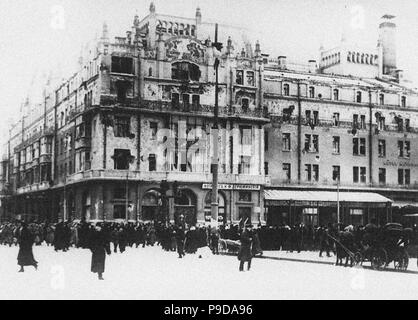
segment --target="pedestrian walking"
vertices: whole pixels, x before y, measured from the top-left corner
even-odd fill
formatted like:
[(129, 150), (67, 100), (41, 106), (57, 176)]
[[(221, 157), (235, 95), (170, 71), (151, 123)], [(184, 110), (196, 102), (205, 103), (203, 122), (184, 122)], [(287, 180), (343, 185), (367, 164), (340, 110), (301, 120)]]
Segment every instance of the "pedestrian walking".
[(34, 266), (37, 271), (38, 266), (38, 262), (34, 258), (33, 252), (32, 248), (34, 243), (34, 235), (30, 231), (26, 223), (22, 221), (22, 225), (18, 233), (18, 238), (19, 250), (17, 259), (19, 264), (20, 268), (19, 272), (24, 272), (24, 266)]
[(98, 280), (104, 280), (103, 275), (105, 271), (105, 264), (106, 254), (110, 255), (111, 253), (109, 241), (105, 233), (102, 229), (102, 225), (97, 225), (91, 235), (90, 240), (90, 249), (92, 252), (91, 268), (91, 272), (98, 274)]
[(239, 271), (244, 271), (244, 265), (246, 261), (247, 263), (247, 270), (249, 271), (251, 267), (251, 263), (253, 255), (252, 254), (252, 237), (251, 226), (245, 226), (241, 235), (241, 244), (238, 255), (238, 259), (240, 262)]

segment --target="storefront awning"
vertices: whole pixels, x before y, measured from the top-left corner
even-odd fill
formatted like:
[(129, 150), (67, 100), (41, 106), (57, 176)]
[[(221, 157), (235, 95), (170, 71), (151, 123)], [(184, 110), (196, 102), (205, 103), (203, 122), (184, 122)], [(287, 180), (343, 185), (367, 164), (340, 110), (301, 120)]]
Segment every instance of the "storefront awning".
[(377, 193), (361, 192), (346, 192), (328, 191), (282, 190), (264, 190), (266, 206), (278, 206), (294, 204), (296, 205), (311, 206), (323, 206), (325, 205), (336, 206), (339, 197), (340, 203), (347, 203), (350, 205), (354, 205), (358, 204), (371, 207), (378, 206), (385, 206), (393, 201)]

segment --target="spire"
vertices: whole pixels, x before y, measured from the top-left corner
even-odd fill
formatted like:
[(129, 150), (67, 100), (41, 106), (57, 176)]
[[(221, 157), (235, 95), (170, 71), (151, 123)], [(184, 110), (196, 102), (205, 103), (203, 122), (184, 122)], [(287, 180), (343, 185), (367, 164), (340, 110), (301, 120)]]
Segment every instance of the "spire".
[(101, 40), (104, 41), (109, 40), (109, 32), (107, 23), (106, 21), (103, 23), (102, 34)]
[(156, 10), (156, 8), (154, 2), (151, 2), (149, 10), (151, 14), (155, 14)]

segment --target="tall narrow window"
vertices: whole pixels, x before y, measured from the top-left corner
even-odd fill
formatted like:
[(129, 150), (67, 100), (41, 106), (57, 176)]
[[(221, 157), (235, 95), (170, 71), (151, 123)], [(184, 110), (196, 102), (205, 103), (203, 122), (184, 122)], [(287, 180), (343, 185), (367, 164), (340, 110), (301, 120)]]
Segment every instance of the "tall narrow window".
[(130, 118), (128, 117), (123, 117), (115, 116), (114, 125), (114, 133), (115, 137), (128, 137), (130, 134)]
[(283, 163), (283, 170), (284, 176), (287, 181), (290, 181), (291, 179), (291, 164), (289, 163)]
[(410, 169), (398, 169), (398, 184), (401, 185), (409, 185), (410, 183)]
[(156, 171), (157, 164), (156, 161), (156, 155), (154, 154), (150, 154), (149, 157), (149, 170), (150, 172), (155, 171)]
[(249, 86), (253, 86), (255, 85), (254, 78), (254, 72), (252, 71), (248, 71), (246, 72), (247, 80), (247, 85)]
[(282, 136), (282, 150), (285, 151), (289, 151), (291, 150), (291, 146), (290, 133), (283, 133)]
[(311, 86), (310, 88), (309, 86), (309, 98), (314, 98), (315, 96), (315, 87)]
[(378, 153), (379, 157), (383, 158), (386, 157), (386, 141), (384, 140), (379, 140), (378, 143)]
[(243, 71), (241, 70), (237, 70), (236, 73), (236, 84), (241, 85), (243, 85)]
[(338, 113), (334, 113), (333, 116), (333, 125), (335, 126), (339, 126), (340, 118), (340, 114)]
[(384, 105), (384, 94), (380, 93), (382, 94), (379, 94), (379, 103), (380, 105)]
[(332, 177), (333, 181), (337, 181), (336, 182), (340, 181), (340, 166), (333, 166)]
[(283, 95), (288, 96), (290, 95), (290, 89), (289, 84), (284, 84), (283, 87)]
[(338, 89), (334, 89), (333, 92), (333, 100), (337, 100), (335, 101), (339, 100), (339, 91)]
[(334, 136), (333, 139), (333, 153), (336, 154), (340, 154), (340, 137), (338, 136)]
[(362, 130), (366, 129), (366, 119), (365, 115), (361, 115), (360, 118), (360, 129), (364, 129)]
[(158, 122), (150, 122), (151, 139), (151, 140), (155, 140), (157, 139), (158, 127)]
[(386, 169), (384, 168), (379, 168), (379, 184), (386, 184)]
[(405, 108), (406, 106), (406, 98), (407, 97), (403, 96), (401, 98), (401, 106)]
[(357, 91), (356, 94), (356, 101), (357, 103), (361, 103), (362, 101), (362, 93), (361, 91)]

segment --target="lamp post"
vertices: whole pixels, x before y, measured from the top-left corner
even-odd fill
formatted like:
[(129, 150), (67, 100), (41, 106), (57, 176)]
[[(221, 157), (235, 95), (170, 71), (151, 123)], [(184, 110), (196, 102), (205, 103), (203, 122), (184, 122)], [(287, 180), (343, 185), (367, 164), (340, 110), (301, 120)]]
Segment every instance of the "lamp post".
[[(213, 137), (213, 155), (211, 164), (213, 177), (212, 187), (211, 210), (211, 216), (213, 220), (217, 225), (218, 219), (218, 211), (219, 207), (218, 200), (218, 181), (219, 159), (219, 126), (218, 122), (219, 110), (218, 102), (219, 82), (219, 60), (216, 56), (214, 65), (215, 71), (215, 103), (214, 114)], [(218, 23), (215, 26), (215, 40), (212, 45), (219, 53), (222, 49), (222, 44), (218, 42)]]

